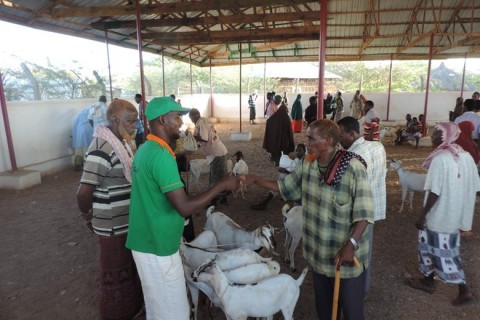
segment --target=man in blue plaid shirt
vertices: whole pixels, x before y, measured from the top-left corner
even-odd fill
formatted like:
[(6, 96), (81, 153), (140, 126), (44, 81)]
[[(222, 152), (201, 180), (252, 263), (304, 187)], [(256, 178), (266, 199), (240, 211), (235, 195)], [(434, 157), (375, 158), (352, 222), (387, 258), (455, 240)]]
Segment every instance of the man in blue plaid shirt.
[[(339, 310), (343, 310), (344, 319), (364, 319), (363, 302), (364, 298), (365, 272), (369, 266), (368, 256), (369, 250), (369, 241), (365, 232), (367, 225), (374, 222), (374, 209), (372, 191), (368, 180), (365, 161), (358, 155), (337, 147), (340, 135), (339, 127), (335, 122), (325, 119), (312, 122), (307, 129), (307, 155), (291, 174), (281, 180), (271, 180), (251, 175), (245, 177), (245, 183), (258, 185), (274, 191), (279, 191), (285, 200), (302, 199), (303, 213), (303, 255), (314, 271), (313, 276), (316, 308), (319, 319), (331, 319), (333, 299), (333, 293), (335, 272), (341, 268), (341, 277), (339, 302)], [(360, 261), (360, 267), (353, 267), (354, 256)]]

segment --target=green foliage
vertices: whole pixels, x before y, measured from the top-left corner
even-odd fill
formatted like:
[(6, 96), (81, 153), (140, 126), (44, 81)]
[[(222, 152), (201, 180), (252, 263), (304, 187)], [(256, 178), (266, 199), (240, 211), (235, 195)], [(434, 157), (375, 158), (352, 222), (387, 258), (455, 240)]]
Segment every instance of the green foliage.
[(19, 100), (35, 100), (35, 88), (38, 88), (41, 100), (64, 99), (87, 98), (98, 97), (101, 93), (101, 88), (94, 80), (84, 76), (77, 70), (72, 69), (68, 70), (58, 69), (53, 66), (46, 67), (35, 64), (24, 64), (24, 70), (19, 70), (10, 69), (1, 72), (4, 76), (4, 87), (6, 100), (10, 101)]
[[(64, 70), (50, 64), (46, 67), (34, 64), (28, 64), (28, 71), (10, 69), (2, 70), (6, 100), (34, 100), (34, 83), (39, 89), (41, 99), (58, 99), (97, 98), (102, 92), (102, 82), (107, 84), (107, 92), (109, 87), (107, 75), (100, 75), (97, 80), (92, 75), (86, 76), (82, 74), (81, 67)], [(210, 72), (212, 77), (213, 93), (238, 93), (240, 89), (240, 66), (212, 67), (211, 72), (209, 67), (201, 68), (168, 58), (164, 58), (165, 65), (162, 69), (162, 56), (157, 56), (144, 62), (144, 68), (146, 91), (146, 96), (159, 96), (173, 94), (179, 96), (194, 93), (210, 93)], [(376, 62), (328, 62), (325, 69), (339, 75), (343, 78), (335, 81), (338, 90), (345, 92), (354, 92), (361, 87), (364, 93), (388, 92), (390, 65), (390, 61), (380, 61)], [(428, 65), (428, 61), (394, 61), (392, 71), (392, 92), (420, 92), (425, 90), (426, 74)], [(281, 92), (280, 79), (258, 77), (258, 65), (243, 65), (242, 70), (242, 83), (241, 90), (244, 95), (256, 89), (260, 93), (272, 91)], [(444, 66), (433, 69), (430, 85), (430, 91), (461, 90), (461, 71), (448, 69)], [(136, 93), (141, 92), (140, 81), (140, 72), (135, 71), (130, 74), (119, 77), (112, 75), (113, 87), (125, 97), (132, 97)], [(467, 68), (465, 78), (465, 90), (470, 91), (480, 87), (480, 75), (470, 72)]]

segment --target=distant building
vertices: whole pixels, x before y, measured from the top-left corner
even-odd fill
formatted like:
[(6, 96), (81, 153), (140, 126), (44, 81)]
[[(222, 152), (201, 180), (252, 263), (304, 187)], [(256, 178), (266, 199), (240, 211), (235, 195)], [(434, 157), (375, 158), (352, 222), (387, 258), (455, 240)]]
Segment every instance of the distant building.
[[(276, 78), (281, 79), (277, 88), (277, 92), (298, 93), (312, 93), (318, 91), (318, 83), (319, 71), (318, 64), (307, 62), (300, 62), (296, 63), (288, 62), (283, 63), (267, 64), (266, 71), (266, 78)], [(325, 71), (325, 96), (328, 92), (333, 93), (337, 91), (336, 81), (342, 79), (342, 77), (328, 71)], [(254, 75), (257, 77), (263, 77), (263, 73), (258, 72)]]

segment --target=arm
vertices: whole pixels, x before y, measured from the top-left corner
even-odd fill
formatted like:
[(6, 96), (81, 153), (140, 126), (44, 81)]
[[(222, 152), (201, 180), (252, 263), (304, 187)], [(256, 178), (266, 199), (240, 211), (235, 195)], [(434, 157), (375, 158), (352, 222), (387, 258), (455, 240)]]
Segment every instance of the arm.
[(353, 263), (354, 254), (355, 252), (355, 248), (353, 244), (350, 240), (351, 237), (359, 244), (360, 239), (364, 233), (367, 226), (368, 226), (368, 222), (365, 220), (361, 220), (363, 221), (358, 221), (354, 223), (353, 229), (351, 234), (349, 238), (345, 242), (342, 248), (338, 252), (335, 259), (336, 265), (337, 270), (339, 270), (341, 265), (345, 264), (349, 264)]
[(245, 175), (247, 176), (242, 176), (242, 177), (247, 185), (250, 184), (255, 184), (269, 190), (275, 191), (279, 191), (277, 180), (274, 180), (262, 178), (255, 175)]
[(226, 176), (219, 182), (205, 191), (195, 196), (188, 196), (185, 192), (184, 188), (179, 188), (165, 194), (168, 199), (179, 213), (183, 216), (186, 217), (207, 206), (213, 198), (223, 191), (228, 190), (237, 190), (241, 185), (241, 178), (234, 176)]
[(79, 208), (81, 212), (81, 217), (87, 221), (87, 227), (92, 228), (89, 225), (92, 218), (93, 193), (95, 189), (95, 186), (89, 184), (81, 183), (77, 191), (77, 203)]
[(426, 216), (438, 199), (439, 197), (438, 195), (430, 191), (428, 195), (426, 203), (423, 209), (423, 211), (418, 218), (415, 224), (417, 228), (417, 229), (422, 230), (424, 229), (426, 220)]

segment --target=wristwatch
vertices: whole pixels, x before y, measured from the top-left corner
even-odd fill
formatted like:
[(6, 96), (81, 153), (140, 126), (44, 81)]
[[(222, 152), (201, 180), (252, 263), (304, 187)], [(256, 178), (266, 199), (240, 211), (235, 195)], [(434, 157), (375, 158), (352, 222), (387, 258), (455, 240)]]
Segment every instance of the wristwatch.
[(352, 237), (350, 237), (349, 240), (352, 244), (354, 248), (355, 251), (359, 249), (359, 246), (356, 240)]

